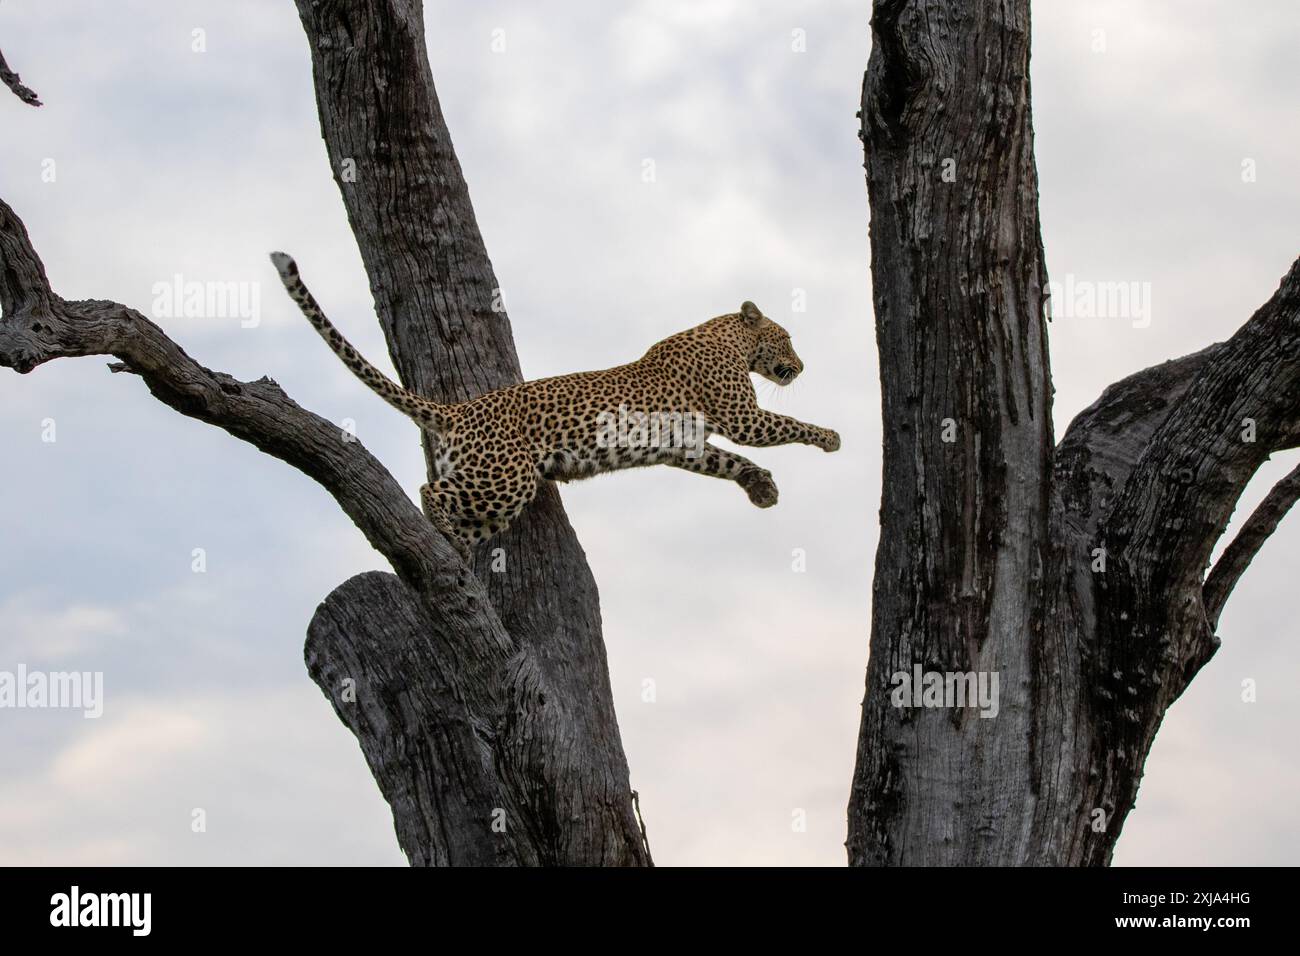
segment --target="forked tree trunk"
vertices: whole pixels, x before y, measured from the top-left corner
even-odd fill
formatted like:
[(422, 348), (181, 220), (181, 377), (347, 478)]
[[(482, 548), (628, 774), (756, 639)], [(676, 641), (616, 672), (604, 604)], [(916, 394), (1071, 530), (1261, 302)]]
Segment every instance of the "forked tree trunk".
[[(1295, 497), (1294, 480), (1275, 494), (1271, 524), (1262, 518), (1217, 587), (1202, 591), (1204, 568), (1246, 482), (1271, 451), (1295, 446), (1300, 429), (1300, 261), (1274, 296), (1231, 341), (1135, 375), (1109, 389), (1054, 443), (1044, 268), (1030, 109), (1028, 0), (877, 0), (861, 113), (871, 214), (872, 275), (881, 376), (884, 444), (882, 525), (875, 569), (870, 650), (847, 845), (851, 864), (1087, 865), (1108, 864), (1162, 716), (1217, 647), (1212, 625), (1237, 576)], [(918, 664), (923, 674), (997, 674), (997, 716), (983, 717), (977, 707), (923, 706), (897, 692)], [(1255, 421), (1251, 442), (1242, 421)]]

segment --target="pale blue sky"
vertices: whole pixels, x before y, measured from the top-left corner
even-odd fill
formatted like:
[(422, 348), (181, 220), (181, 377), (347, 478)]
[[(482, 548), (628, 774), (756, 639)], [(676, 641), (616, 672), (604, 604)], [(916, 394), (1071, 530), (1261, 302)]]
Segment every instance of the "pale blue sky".
[[(759, 388), (764, 405), (841, 430), (845, 450), (832, 457), (802, 446), (757, 451), (782, 488), (779, 508), (758, 512), (731, 486), (664, 469), (606, 477), (562, 492), (600, 585), (613, 686), (628, 757), (659, 863), (839, 864), (864, 669), (880, 475), (880, 424), (868, 272), (867, 205), (854, 111), (869, 48), (866, 0), (639, 2), (426, 2), (433, 71), (530, 377), (614, 364), (639, 355), (653, 341), (752, 299), (789, 328), (808, 370), (792, 389)], [(53, 362), (24, 378), (0, 370), (0, 668), (103, 670), (106, 702), (99, 722), (58, 711), (0, 711), (0, 863), (401, 863), (388, 813), (355, 744), (304, 671), (302, 633), (318, 602), (349, 574), (385, 565), (317, 485), (223, 433), (177, 415), (98, 359)], [(306, 43), (290, 0), (156, 3), (0, 2), (0, 48), (47, 103), (40, 111), (0, 97), (0, 193), (24, 218), (60, 294), (151, 306), (154, 283), (185, 279), (261, 283), (261, 324), (244, 329), (237, 318), (159, 320), (201, 362), (246, 378), (271, 374), (301, 403), (356, 430), (414, 495), (423, 468), (415, 430), (354, 380), (281, 295), (265, 253), (281, 247), (295, 255), (327, 310), (372, 360), (388, 365), (361, 265), (319, 138)], [(1051, 327), (1058, 432), (1113, 379), (1228, 336), (1271, 294), (1294, 256), (1300, 215), (1297, 20), (1292, 2), (1167, 2), (1037, 4), (1032, 71), (1045, 242), (1052, 278), (1151, 283), (1152, 323), (1058, 317)], [(1296, 861), (1298, 627), (1287, 609), (1300, 548), (1300, 519), (1290, 518), (1264, 550), (1222, 618), (1223, 648), (1166, 718), (1116, 857), (1121, 864), (1282, 863)], [(1249, 491), (1253, 503), (1291, 462), (1276, 461)], [(207, 833), (190, 832), (192, 809), (207, 811)], [(192, 549), (206, 549), (207, 573), (192, 573)], [(1258, 681), (1258, 702), (1240, 701), (1245, 678)], [(794, 548), (807, 551), (807, 572), (790, 570)], [(57, 422), (57, 443), (41, 441), (43, 419)], [(806, 291), (808, 312), (791, 313), (796, 288)], [(1242, 160), (1255, 160), (1256, 182), (1242, 183)], [(641, 609), (673, 607), (672, 626)], [(791, 830), (793, 811), (807, 811), (807, 832)], [(806, 53), (790, 49), (794, 29), (806, 31)], [(205, 30), (206, 53), (191, 50), (194, 29)], [(642, 182), (643, 160), (655, 160), (656, 182)]]

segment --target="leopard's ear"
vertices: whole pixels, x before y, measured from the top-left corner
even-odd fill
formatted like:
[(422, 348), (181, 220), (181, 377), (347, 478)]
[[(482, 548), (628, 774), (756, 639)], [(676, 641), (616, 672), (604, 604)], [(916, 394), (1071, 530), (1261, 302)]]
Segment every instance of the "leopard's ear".
[(756, 327), (763, 321), (763, 315), (756, 305), (751, 301), (746, 300), (740, 307), (740, 314), (747, 324)]

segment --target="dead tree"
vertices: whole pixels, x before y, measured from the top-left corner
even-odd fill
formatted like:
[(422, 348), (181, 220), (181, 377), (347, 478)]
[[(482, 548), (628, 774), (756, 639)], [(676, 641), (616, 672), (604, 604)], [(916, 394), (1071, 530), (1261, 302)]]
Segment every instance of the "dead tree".
[[(1028, 82), (1029, 0), (877, 0), (862, 106), (884, 422), (884, 487), (866, 698), (849, 814), (850, 863), (1095, 864), (1108, 862), (1162, 715), (1214, 651), (1216, 619), (1241, 573), (1300, 493), (1300, 468), (1276, 486), (1206, 578), (1207, 561), (1246, 482), (1272, 452), (1300, 445), (1300, 260), (1268, 301), (1231, 340), (1114, 384), (1055, 443)], [(200, 366), (137, 310), (115, 302), (64, 300), (53, 292), (21, 221), (0, 199), (0, 363), (24, 373), (58, 357), (109, 355), (176, 411), (218, 426), (298, 468), (328, 490), (397, 573), (358, 575), (329, 595), (308, 628), (307, 666), (358, 740), (392, 810), (400, 843), (414, 864), (647, 864), (609, 691), (595, 583), (551, 486), (501, 540), (508, 569), (493, 574), (484, 553), (467, 569), (382, 465), (330, 423), (296, 405), (269, 378), (246, 383)], [(496, 284), (433, 88), (418, 2), (296, 0), (311, 47), (321, 126), (396, 367), (407, 387), (441, 401), (463, 399), (520, 377), (507, 319), (490, 308)], [(967, 710), (895, 708), (890, 678), (916, 664), (931, 672), (997, 671), (1003, 696), (996, 720)], [(0, 80), (27, 103), (40, 103), (0, 58)], [(940, 176), (945, 158), (958, 163), (954, 182)]]
[[(356, 441), (342, 441), (339, 427), (299, 406), (268, 378), (246, 383), (200, 365), (130, 305), (98, 300), (67, 301), (55, 293), (19, 216), (0, 198), (0, 364), (24, 374), (56, 358), (113, 355), (111, 369), (139, 376), (153, 396), (185, 415), (217, 426), (295, 467), (326, 489), (396, 572), (354, 576), (326, 597), (309, 626), (305, 654), (310, 673), (355, 736), (392, 811), (398, 840), (412, 864), (541, 864), (644, 865), (651, 862), (636, 815), (612, 700), (595, 582), (553, 486), (548, 486), (508, 532), (491, 543), (505, 559), (493, 569), (489, 547), (480, 548), (473, 569), (465, 565), (383, 466)], [(319, 116), (328, 154), (374, 293), (376, 310), (401, 381), (435, 401), (458, 401), (521, 379), (507, 315), (492, 308), (497, 285), (436, 93), (425, 47), (422, 5), (416, 0), (296, 0), (311, 52)], [(41, 104), (0, 57), (0, 80), (26, 103)]]
[[(1091, 865), (1108, 864), (1162, 716), (1218, 647), (1214, 626), (1234, 583), (1300, 492), (1300, 469), (1278, 484), (1206, 577), (1206, 566), (1248, 480), (1271, 454), (1300, 444), (1300, 259), (1278, 289), (1230, 340), (1123, 379), (1077, 416), (1059, 443), (1054, 440), (1044, 265), (1030, 107), (1028, 0), (875, 0), (872, 47), (861, 99), (884, 436), (882, 527), (875, 567), (871, 640), (847, 845), (851, 864)], [(1001, 700), (996, 719), (982, 719), (974, 709), (896, 706), (894, 675), (919, 665), (928, 673), (998, 673)]]

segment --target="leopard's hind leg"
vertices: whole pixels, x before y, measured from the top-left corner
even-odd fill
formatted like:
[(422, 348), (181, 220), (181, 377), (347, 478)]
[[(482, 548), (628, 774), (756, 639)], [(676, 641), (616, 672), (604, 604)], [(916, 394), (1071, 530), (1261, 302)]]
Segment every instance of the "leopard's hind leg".
[(465, 456), (458, 464), (454, 476), (439, 482), (448, 486), (447, 492), (453, 503), (448, 510), (448, 515), (458, 535), (472, 546), (504, 532), (536, 495), (539, 481), (535, 462), (531, 454), (523, 450), (510, 453), (495, 448), (480, 455)]
[(472, 554), (469, 542), (459, 533), (452, 520), (449, 513), (452, 502), (445, 490), (441, 491), (426, 483), (420, 489), (423, 511), (432, 524), (451, 542), (463, 559), (467, 562), (471, 561)]

